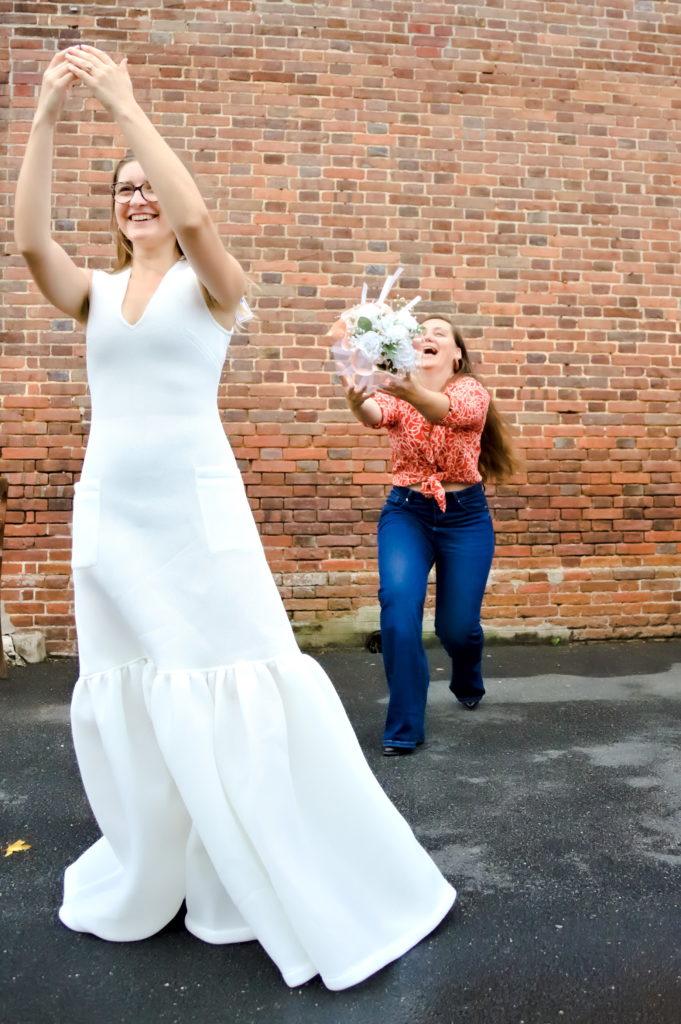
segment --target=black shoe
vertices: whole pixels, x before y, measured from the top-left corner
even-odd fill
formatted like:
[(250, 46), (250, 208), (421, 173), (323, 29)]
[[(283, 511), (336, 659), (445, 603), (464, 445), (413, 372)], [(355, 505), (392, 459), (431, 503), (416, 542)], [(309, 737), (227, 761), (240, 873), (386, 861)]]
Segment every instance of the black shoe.
[(402, 756), (411, 754), (415, 751), (413, 747), (397, 747), (388, 745), (384, 745), (382, 748), (383, 755), (388, 757), (397, 756)]
[(464, 708), (469, 710), (473, 710), (480, 704), (480, 699), (468, 699), (460, 701), (460, 702)]

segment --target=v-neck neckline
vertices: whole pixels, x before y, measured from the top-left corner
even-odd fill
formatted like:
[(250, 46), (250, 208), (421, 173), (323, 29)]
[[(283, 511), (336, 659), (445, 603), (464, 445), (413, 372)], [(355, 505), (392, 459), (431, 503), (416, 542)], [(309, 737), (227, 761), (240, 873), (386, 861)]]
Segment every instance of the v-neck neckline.
[(123, 312), (123, 306), (126, 298), (131, 276), (132, 267), (127, 269), (125, 283), (123, 288), (121, 301), (119, 307), (119, 316), (124, 325), (129, 329), (133, 329), (140, 325), (146, 316), (149, 309), (168, 276), (181, 260), (177, 260), (167, 269), (159, 280), (156, 287), (150, 296), (140, 316), (134, 323), (130, 323), (126, 318)]

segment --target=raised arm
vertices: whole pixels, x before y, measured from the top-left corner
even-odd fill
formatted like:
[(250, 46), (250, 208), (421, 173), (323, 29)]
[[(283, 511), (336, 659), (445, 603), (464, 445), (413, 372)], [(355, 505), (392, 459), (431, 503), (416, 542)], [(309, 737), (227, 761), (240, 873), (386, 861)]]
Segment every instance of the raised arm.
[(234, 313), (245, 291), (245, 276), (238, 262), (226, 251), (197, 186), (191, 175), (136, 102), (125, 59), (118, 65), (104, 52), (94, 47), (84, 45), (67, 50), (67, 63), (73, 74), (103, 105), (120, 127), (130, 148), (146, 174), (185, 255), (217, 309), (229, 314)]
[(89, 272), (77, 266), (63, 248), (51, 236), (51, 190), (54, 132), (61, 115), (66, 96), (75, 79), (66, 62), (64, 52), (55, 54), (44, 75), (39, 99), (17, 185), (15, 211), (15, 241), (26, 262), (37, 285), (46, 298), (67, 315), (83, 322), (87, 317), (90, 277)]

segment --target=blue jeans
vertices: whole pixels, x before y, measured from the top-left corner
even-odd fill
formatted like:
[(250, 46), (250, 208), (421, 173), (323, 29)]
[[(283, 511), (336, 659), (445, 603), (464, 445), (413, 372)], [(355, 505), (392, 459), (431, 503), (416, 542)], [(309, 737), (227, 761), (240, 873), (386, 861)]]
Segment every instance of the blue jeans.
[(390, 697), (383, 743), (390, 746), (412, 747), (424, 741), (429, 669), (422, 639), (423, 613), (429, 571), (436, 565), (436, 633), (452, 661), (451, 692), (462, 702), (481, 699), (485, 692), (481, 670), (483, 635), (479, 617), (494, 550), (494, 532), (483, 486), (479, 484), (446, 494), (446, 512), (442, 512), (434, 499), (406, 487), (392, 487), (379, 519), (378, 534), (382, 651)]

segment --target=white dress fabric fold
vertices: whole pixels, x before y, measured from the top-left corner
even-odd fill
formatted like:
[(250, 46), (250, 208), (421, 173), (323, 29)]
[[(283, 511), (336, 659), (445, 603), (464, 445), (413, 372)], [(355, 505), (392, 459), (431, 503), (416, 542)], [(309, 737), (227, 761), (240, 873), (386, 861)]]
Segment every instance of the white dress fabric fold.
[(136, 326), (128, 325), (120, 312), (129, 274), (94, 272), (87, 337), (88, 370), (93, 412), (90, 439), (74, 503), (73, 565), (81, 671), (72, 702), (73, 736), (84, 788), (103, 836), (66, 870), (61, 920), (70, 928), (117, 942), (144, 939), (164, 927), (186, 901), (186, 928), (211, 944), (258, 940), (292, 987), (319, 974), (331, 990), (356, 984), (412, 947), (441, 922), (456, 895), (371, 774), (333, 686), (317, 662), (299, 651), (266, 561), (237, 467), (217, 413), (216, 393), (230, 335), (211, 317), (192, 269), (182, 260), (167, 273)]

